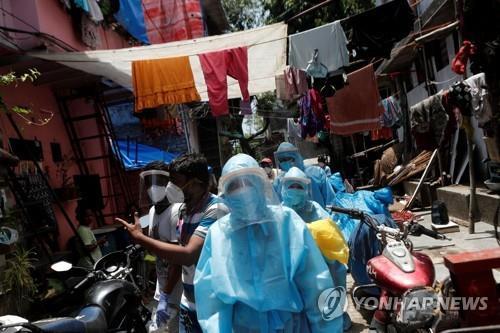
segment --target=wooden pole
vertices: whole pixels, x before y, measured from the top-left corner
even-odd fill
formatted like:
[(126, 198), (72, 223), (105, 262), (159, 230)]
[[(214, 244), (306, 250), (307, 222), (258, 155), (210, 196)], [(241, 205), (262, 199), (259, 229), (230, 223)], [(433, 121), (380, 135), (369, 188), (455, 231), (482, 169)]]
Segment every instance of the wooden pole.
[(412, 196), (403, 209), (403, 210), (407, 210), (411, 208), (411, 206), (413, 203), (422, 186), (425, 179), (431, 168), (430, 168), (433, 163), (433, 162), (438, 154), (438, 149), (435, 149), (429, 161), (415, 190)]
[(475, 174), (475, 170), (473, 156), (473, 131), (472, 126), (470, 121), (470, 117), (464, 117), (464, 121), (467, 121), (469, 130), (466, 127), (467, 142), (467, 146), (469, 165), (469, 181), (470, 185), (469, 206), (469, 233), (474, 235), (475, 231), (475, 225), (477, 208), (476, 187)]
[[(357, 170), (358, 176), (361, 182), (363, 181), (363, 180), (359, 163), (358, 159), (355, 159), (356, 166)], [(352, 134), (350, 137), (353, 151), (354, 153), (355, 156), (356, 154), (356, 148), (355, 144), (354, 137)]]

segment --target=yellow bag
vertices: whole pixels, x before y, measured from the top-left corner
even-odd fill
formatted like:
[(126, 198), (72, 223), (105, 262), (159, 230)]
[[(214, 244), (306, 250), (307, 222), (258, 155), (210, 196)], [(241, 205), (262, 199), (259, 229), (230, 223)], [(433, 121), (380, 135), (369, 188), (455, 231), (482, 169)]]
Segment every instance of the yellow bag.
[(330, 219), (325, 219), (306, 224), (316, 242), (324, 257), (325, 257), (329, 260), (336, 260), (344, 264), (347, 264), (349, 255), (349, 250), (346, 242), (337, 224)]

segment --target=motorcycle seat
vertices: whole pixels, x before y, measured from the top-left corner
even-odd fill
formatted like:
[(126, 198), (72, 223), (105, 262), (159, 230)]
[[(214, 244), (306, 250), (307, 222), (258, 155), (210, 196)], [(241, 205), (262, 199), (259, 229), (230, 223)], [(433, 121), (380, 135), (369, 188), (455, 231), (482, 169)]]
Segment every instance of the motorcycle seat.
[(83, 308), (75, 318), (70, 317), (54, 318), (39, 321), (32, 323), (45, 331), (53, 333), (93, 333), (106, 332), (107, 328), (107, 324), (104, 312), (99, 306), (88, 306)]

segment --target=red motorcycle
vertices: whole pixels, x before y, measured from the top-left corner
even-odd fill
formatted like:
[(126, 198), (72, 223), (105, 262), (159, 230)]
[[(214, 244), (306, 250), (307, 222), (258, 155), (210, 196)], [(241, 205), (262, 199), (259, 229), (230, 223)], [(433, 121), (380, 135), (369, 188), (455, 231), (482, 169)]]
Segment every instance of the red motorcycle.
[[(413, 245), (407, 236), (412, 235), (416, 236), (425, 235), (437, 239), (447, 239), (445, 236), (413, 222), (404, 222), (402, 230), (380, 225), (368, 214), (355, 210), (332, 207), (332, 211), (345, 214), (366, 224), (375, 232), (382, 245), (382, 253), (367, 262), (367, 272), (374, 283), (355, 287), (352, 293), (353, 299), (358, 309), (375, 311), (370, 326), (370, 332), (377, 333), (420, 332), (433, 332), (432, 328), (436, 320), (436, 311), (439, 307), (438, 293), (433, 287), (435, 279), (435, 270), (431, 258), (425, 254), (413, 251)], [(375, 289), (379, 289), (379, 297), (365, 297)]]

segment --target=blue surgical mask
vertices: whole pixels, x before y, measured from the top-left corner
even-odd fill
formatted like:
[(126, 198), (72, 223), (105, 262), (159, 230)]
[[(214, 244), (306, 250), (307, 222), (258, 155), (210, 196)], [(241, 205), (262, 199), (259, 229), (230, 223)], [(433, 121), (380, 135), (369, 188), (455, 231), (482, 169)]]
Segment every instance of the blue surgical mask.
[(286, 189), (284, 194), (283, 196), (284, 204), (289, 207), (292, 208), (300, 208), (304, 206), (307, 200), (307, 193), (305, 190), (299, 189)]
[(285, 162), (280, 162), (280, 167), (283, 171), (287, 172), (288, 171), (294, 166), (295, 166), (293, 162), (292, 161), (289, 161)]
[(253, 221), (259, 218), (259, 208), (257, 204), (259, 201), (259, 195), (256, 189), (252, 187), (245, 187), (234, 191), (236, 192), (226, 195), (225, 196), (225, 200), (230, 210), (233, 217), (240, 220), (249, 220)]

